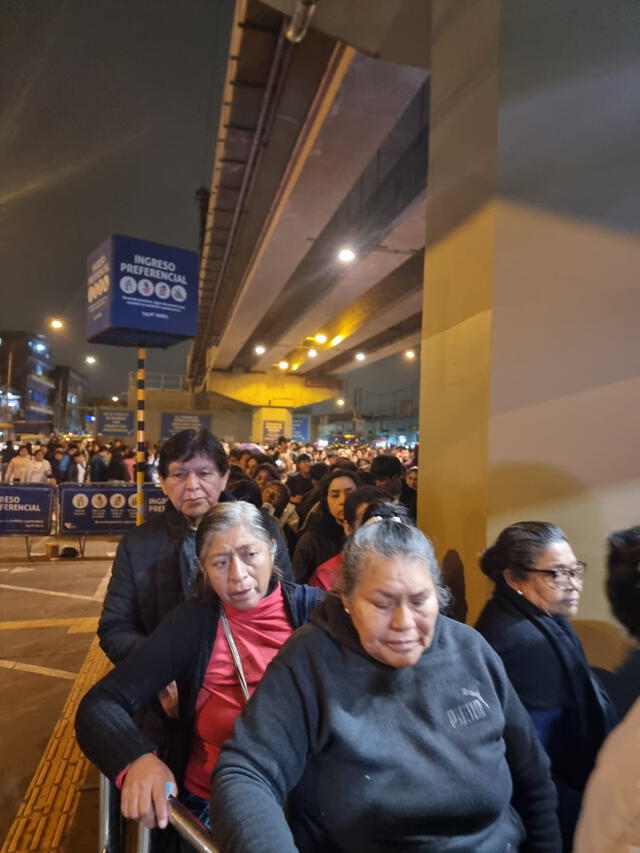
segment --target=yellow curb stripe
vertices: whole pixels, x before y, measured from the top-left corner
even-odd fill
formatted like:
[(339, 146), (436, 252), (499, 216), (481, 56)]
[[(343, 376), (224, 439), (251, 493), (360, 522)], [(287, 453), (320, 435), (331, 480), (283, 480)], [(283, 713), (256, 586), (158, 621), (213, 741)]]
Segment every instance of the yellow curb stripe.
[(58, 721), (3, 845), (0, 853), (59, 853), (63, 846), (65, 833), (70, 830), (77, 810), (80, 787), (89, 764), (80, 751), (75, 739), (73, 723), (79, 701), (89, 688), (110, 669), (110, 663), (101, 651), (95, 637), (71, 689)]

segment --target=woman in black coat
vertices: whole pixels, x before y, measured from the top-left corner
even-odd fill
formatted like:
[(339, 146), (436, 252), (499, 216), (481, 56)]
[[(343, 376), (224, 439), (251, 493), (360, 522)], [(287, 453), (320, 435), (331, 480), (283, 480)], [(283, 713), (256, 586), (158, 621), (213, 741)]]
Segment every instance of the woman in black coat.
[[(233, 724), (270, 661), (295, 629), (306, 623), (312, 610), (325, 595), (320, 591), (286, 582), (274, 562), (277, 548), (263, 514), (246, 501), (219, 503), (203, 517), (196, 533), (196, 547), (200, 564), (199, 597), (173, 609), (147, 638), (84, 696), (75, 719), (78, 745), (109, 779), (121, 786), (121, 806), (124, 817), (142, 820), (148, 827), (167, 825), (166, 786), (179, 789), (181, 800), (205, 822), (211, 773), (223, 742), (231, 735)], [(161, 694), (167, 694), (167, 684), (170, 693), (178, 691), (175, 711), (168, 708), (165, 697), (159, 700), (172, 720), (169, 742), (160, 759), (158, 745), (147, 731), (139, 730), (134, 720), (139, 710), (150, 705)]]
[(583, 792), (602, 742), (615, 723), (615, 714), (605, 692), (589, 668), (579, 640), (568, 619), (577, 615), (586, 565), (576, 558), (562, 530), (548, 522), (520, 522), (504, 529), (496, 542), (480, 556), (480, 569), (496, 583), (493, 597), (484, 608), (476, 627), (502, 658), (509, 677), (532, 720), (551, 761), (552, 776), (557, 788), (564, 850), (570, 850)]
[(336, 468), (322, 479), (320, 486), (320, 503), (319, 510), (309, 514), (305, 528), (299, 537), (292, 560), (296, 581), (305, 584), (318, 566), (338, 554), (342, 548), (346, 537), (344, 530), (344, 504), (347, 497), (362, 484), (357, 472), (342, 468)]

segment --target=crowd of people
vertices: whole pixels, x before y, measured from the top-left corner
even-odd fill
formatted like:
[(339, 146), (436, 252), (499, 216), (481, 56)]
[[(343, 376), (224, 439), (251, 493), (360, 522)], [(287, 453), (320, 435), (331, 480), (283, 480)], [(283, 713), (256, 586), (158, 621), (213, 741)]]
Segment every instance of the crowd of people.
[[(162, 444), (157, 457), (157, 475), (167, 499), (167, 509), (121, 539), (98, 628), (101, 646), (116, 667), (83, 698), (76, 720), (77, 737), (84, 752), (120, 790), (123, 815), (156, 828), (155, 850), (189, 849), (167, 827), (167, 790), (175, 794), (210, 829), (221, 851), (478, 851), (576, 851), (580, 853), (627, 851), (640, 844), (639, 763), (632, 759), (625, 773), (617, 773), (615, 761), (638, 752), (640, 675), (638, 650), (604, 686), (589, 665), (572, 624), (588, 574), (563, 531), (551, 522), (525, 521), (508, 526), (480, 556), (478, 569), (495, 583), (494, 593), (474, 628), (452, 618), (452, 601), (429, 541), (416, 525), (417, 454), (402, 447), (382, 453), (369, 447), (296, 446), (282, 437), (275, 448), (227, 447), (208, 431), (185, 430)], [(607, 586), (614, 613), (636, 639), (640, 634), (640, 526), (610, 536)]]
[[(85, 438), (67, 439), (54, 433), (47, 442), (37, 443), (25, 442), (17, 445), (12, 441), (6, 441), (0, 453), (1, 478), (7, 483), (76, 483), (135, 482), (136, 452), (118, 439), (105, 443), (96, 440), (92, 441)], [(157, 467), (158, 447), (147, 443), (145, 451), (145, 482), (158, 482)]]

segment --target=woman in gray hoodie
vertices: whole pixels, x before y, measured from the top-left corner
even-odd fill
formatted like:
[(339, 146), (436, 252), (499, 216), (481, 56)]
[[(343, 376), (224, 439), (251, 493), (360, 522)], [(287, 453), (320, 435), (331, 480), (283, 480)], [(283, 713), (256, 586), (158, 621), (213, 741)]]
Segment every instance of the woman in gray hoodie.
[[(215, 841), (225, 853), (292, 853), (296, 851), (346, 851), (374, 853), (397, 851), (446, 851), (488, 853), (522, 850), (550, 853), (560, 850), (555, 793), (549, 774), (549, 765), (529, 718), (509, 682), (500, 659), (477, 632), (439, 613), (446, 596), (431, 546), (422, 533), (399, 516), (396, 506), (386, 505), (349, 539), (344, 549), (340, 595), (331, 596), (313, 613), (310, 624), (292, 636), (272, 663), (223, 750), (212, 780), (211, 818)], [(281, 808), (288, 801), (288, 822)]]

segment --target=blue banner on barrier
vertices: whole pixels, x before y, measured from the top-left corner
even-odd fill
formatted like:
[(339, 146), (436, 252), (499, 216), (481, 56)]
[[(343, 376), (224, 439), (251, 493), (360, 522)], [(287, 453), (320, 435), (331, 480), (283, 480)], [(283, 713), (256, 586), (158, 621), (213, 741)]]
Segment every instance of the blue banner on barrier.
[(18, 534), (31, 535), (48, 535), (51, 527), (53, 496), (53, 485), (18, 485), (0, 484), (0, 535)]
[[(89, 484), (85, 485), (63, 484), (59, 487), (60, 501), (59, 516), (59, 534), (96, 535), (120, 535), (136, 527), (136, 486), (131, 484), (110, 484)], [(147, 483), (144, 487), (144, 514), (146, 520), (155, 513), (163, 511), (167, 500), (159, 487)]]
[(294, 414), (292, 417), (292, 426), (291, 437), (293, 441), (299, 442), (305, 444), (309, 442), (310, 430), (310, 415), (298, 415)]
[(212, 418), (211, 414), (204, 413), (182, 412), (161, 413), (160, 420), (160, 435), (162, 442), (179, 432), (186, 429), (193, 429), (197, 430), (204, 429), (211, 430)]
[(197, 318), (199, 257), (198, 253), (121, 235), (113, 235), (88, 258), (88, 293), (87, 337), (89, 341), (121, 346), (167, 347), (195, 335)]
[(134, 436), (134, 411), (129, 409), (100, 409), (98, 413), (97, 428), (97, 432), (102, 435), (125, 437)]

